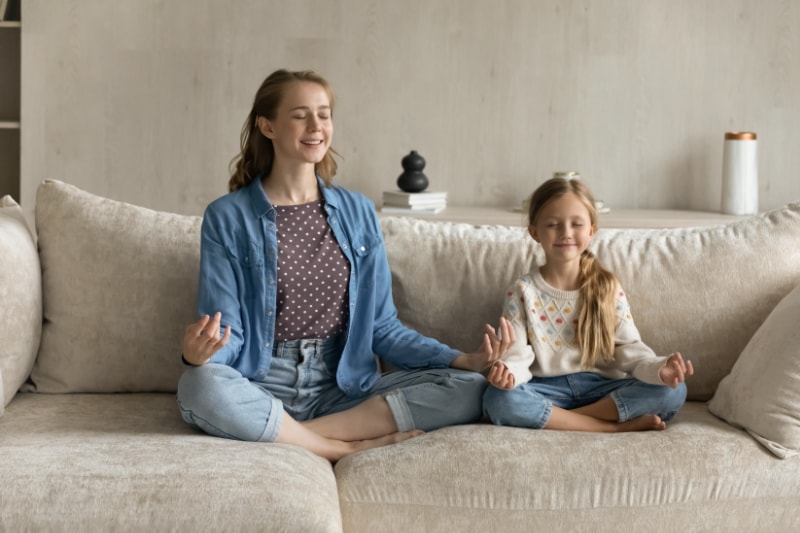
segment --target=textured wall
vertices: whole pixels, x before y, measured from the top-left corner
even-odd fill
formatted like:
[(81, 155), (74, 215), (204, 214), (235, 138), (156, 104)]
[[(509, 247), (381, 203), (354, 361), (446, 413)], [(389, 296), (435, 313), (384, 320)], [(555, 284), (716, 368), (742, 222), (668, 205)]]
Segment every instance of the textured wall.
[(22, 204), (30, 211), (38, 182), (55, 177), (102, 195), (158, 209), (198, 215), (209, 200), (225, 192), (228, 163), (237, 150), (240, 128), (259, 82), (274, 68), (314, 68), (330, 79), (337, 95), (335, 148), (343, 155), (338, 181), (379, 201), (381, 190), (394, 187), (402, 156), (414, 148), (427, 158), (431, 189), (449, 190), (451, 204), (512, 206), (555, 170), (580, 170), (600, 198), (613, 207), (719, 209), (723, 136), (727, 130), (753, 130), (759, 134), (761, 210), (800, 200), (800, 155), (794, 130), (800, 122), (800, 2), (793, 0), (409, 0), (388, 2), (380, 0), (160, 0), (25, 0), (23, 7)]

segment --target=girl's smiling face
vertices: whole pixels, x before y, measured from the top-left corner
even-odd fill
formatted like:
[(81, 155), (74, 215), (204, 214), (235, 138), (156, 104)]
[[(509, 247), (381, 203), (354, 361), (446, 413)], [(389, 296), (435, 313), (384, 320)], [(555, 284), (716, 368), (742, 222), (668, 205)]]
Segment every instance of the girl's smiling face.
[(580, 259), (581, 255), (588, 247), (597, 228), (592, 224), (588, 208), (575, 193), (569, 192), (547, 202), (539, 212), (534, 224), (530, 225), (528, 229), (532, 238), (541, 244), (548, 262), (566, 262)]

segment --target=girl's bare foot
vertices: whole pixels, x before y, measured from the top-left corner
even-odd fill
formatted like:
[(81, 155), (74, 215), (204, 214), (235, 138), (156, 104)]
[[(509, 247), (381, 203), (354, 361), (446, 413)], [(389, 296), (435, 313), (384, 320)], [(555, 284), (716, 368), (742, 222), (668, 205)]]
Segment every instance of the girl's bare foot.
[(648, 414), (623, 422), (599, 418), (573, 410), (567, 410), (553, 406), (550, 417), (544, 429), (579, 431), (602, 432), (622, 432), (656, 430), (662, 430), (666, 428), (666, 424), (656, 415)]
[(659, 416), (650, 414), (647, 414), (627, 421), (618, 423), (617, 426), (619, 432), (636, 431), (662, 430), (666, 429), (666, 423), (661, 420)]

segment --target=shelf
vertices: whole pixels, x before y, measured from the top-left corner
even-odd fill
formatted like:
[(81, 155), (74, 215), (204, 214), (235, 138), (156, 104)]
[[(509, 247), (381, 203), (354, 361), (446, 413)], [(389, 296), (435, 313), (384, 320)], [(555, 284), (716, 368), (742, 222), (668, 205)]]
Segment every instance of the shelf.
[[(21, 24), (19, 20), (8, 20), (0, 22), (0, 197), (8, 194), (20, 201), (20, 149), (21, 135), (20, 84), (21, 62)], [(19, 18), (19, 4), (17, 3), (12, 11), (17, 11), (13, 18)]]
[[(699, 227), (725, 224), (744, 217), (712, 212), (681, 210), (636, 209), (613, 209), (609, 212), (599, 214), (599, 228), (604, 229), (657, 229), (683, 227)], [(519, 210), (499, 207), (475, 207), (449, 206), (439, 214), (411, 214), (381, 213), (379, 208), (378, 213), (381, 218), (393, 216), (406, 216), (431, 221), (465, 223), (477, 225), (527, 226), (527, 215)]]

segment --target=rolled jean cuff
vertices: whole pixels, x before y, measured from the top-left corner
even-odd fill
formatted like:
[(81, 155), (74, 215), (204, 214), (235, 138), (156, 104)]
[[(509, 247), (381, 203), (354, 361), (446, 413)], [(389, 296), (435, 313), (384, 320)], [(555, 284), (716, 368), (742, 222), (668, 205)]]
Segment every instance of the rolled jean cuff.
[(551, 417), (553, 405), (551, 401), (547, 400), (541, 414), (540, 420), (538, 424), (534, 426), (534, 429), (541, 429), (545, 428)]
[(399, 432), (409, 431), (415, 428), (413, 417), (403, 394), (401, 390), (397, 389), (387, 393), (384, 397), (388, 404), (396, 423)]
[(258, 440), (260, 442), (276, 442), (279, 434), (283, 416), (284, 415), (283, 404), (280, 400), (275, 400), (270, 403), (270, 411), (267, 417), (267, 423), (263, 433)]
[(618, 391), (614, 391), (609, 395), (615, 404), (618, 412), (618, 422), (625, 422), (629, 420), (630, 414), (625, 403), (616, 393)]

